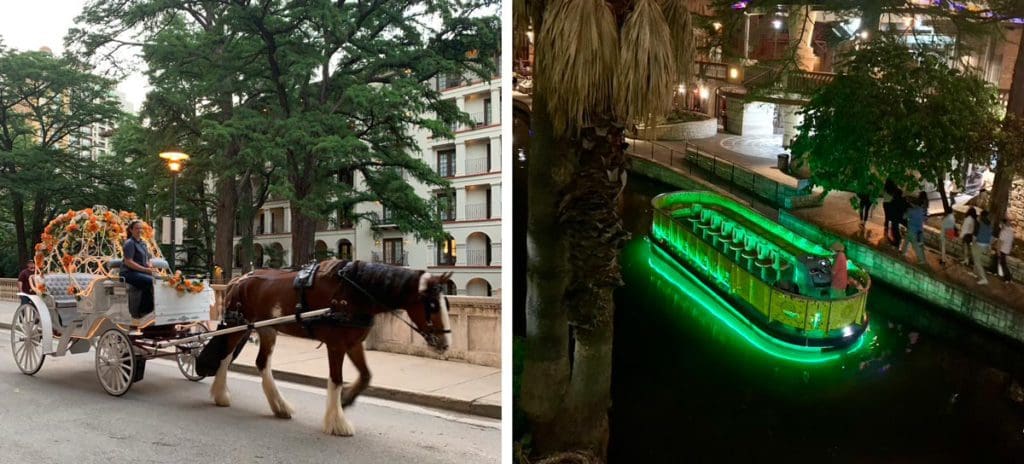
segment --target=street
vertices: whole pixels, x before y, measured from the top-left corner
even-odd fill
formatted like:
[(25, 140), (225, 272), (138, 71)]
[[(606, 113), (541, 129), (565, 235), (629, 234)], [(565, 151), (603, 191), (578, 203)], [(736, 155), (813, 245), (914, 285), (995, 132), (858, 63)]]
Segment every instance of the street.
[(458, 463), (499, 462), (501, 446), (500, 421), (432, 410), (363, 396), (344, 412), (355, 428), (355, 437), (326, 436), (321, 430), (325, 406), (325, 389), (278, 382), (282, 394), (296, 410), (291, 420), (275, 419), (268, 406), (258, 378), (229, 372), (232, 407), (215, 407), (209, 397), (210, 378), (195, 383), (184, 379), (171, 358), (147, 361), (144, 380), (134, 385), (125, 396), (118, 398), (107, 395), (97, 381), (94, 366), (94, 352), (47, 359), (35, 377), (21, 374), (12, 359), (9, 332), (0, 329), (0, 463), (38, 463), (61, 462), (92, 463), (129, 462), (137, 463), (202, 462), (283, 463)]

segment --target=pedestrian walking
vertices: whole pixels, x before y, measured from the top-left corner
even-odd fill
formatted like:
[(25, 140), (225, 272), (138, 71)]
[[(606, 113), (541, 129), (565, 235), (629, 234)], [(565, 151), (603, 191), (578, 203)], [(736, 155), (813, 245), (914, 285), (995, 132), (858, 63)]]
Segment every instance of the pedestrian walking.
[(1007, 217), (1003, 222), (998, 238), (999, 242), (997, 264), (997, 275), (1001, 276), (1006, 283), (1012, 282), (1012, 276), (1009, 268), (1007, 264), (1007, 258), (1012, 250), (1014, 238), (1014, 230), (1013, 225)]
[(941, 251), (940, 264), (945, 266), (947, 254), (947, 242), (951, 243), (958, 238), (958, 231), (956, 226), (955, 217), (952, 208), (946, 206), (944, 210), (945, 214), (941, 224), (941, 233), (940, 237)]
[(892, 244), (892, 235), (890, 233), (894, 216), (893, 209), (893, 193), (897, 188), (891, 179), (886, 179), (883, 189), (883, 200), (882, 202), (884, 218), (883, 227), (883, 234)]
[(974, 268), (976, 276), (978, 279), (977, 283), (981, 285), (987, 285), (988, 281), (981, 263), (982, 256), (988, 253), (991, 247), (992, 239), (992, 227), (988, 216), (988, 212), (983, 210), (981, 213), (977, 223), (977, 232), (974, 238), (974, 245), (972, 249), (972, 254), (974, 261)]
[(918, 264), (926, 264), (925, 256), (923, 246), (923, 228), (927, 198), (922, 191), (916, 202), (908, 208), (905, 214), (907, 222), (908, 235), (906, 241), (910, 243), (906, 248), (904, 255), (908, 254), (911, 248), (915, 251)]
[(870, 217), (873, 200), (870, 194), (866, 193), (859, 193), (857, 196), (859, 204), (860, 231), (863, 235), (866, 230), (866, 225)]
[(969, 208), (961, 225), (960, 232), (963, 245), (964, 257), (961, 264), (968, 266), (972, 264), (974, 234), (977, 221), (977, 214), (974, 207)]
[(903, 249), (901, 245), (905, 245), (902, 240), (901, 226), (905, 226), (905, 220), (904, 216), (908, 207), (908, 205), (901, 189), (897, 188), (892, 193), (893, 197), (891, 207), (892, 217), (890, 223), (891, 242), (893, 246), (902, 251)]
[[(35, 294), (34, 288), (31, 281), (33, 279), (36, 272), (35, 260), (31, 259), (26, 262), (25, 268), (19, 273), (17, 280), (19, 292), (24, 294), (33, 295)], [(32, 301), (26, 296), (21, 295), (20, 298), (21, 304), (27, 304)]]

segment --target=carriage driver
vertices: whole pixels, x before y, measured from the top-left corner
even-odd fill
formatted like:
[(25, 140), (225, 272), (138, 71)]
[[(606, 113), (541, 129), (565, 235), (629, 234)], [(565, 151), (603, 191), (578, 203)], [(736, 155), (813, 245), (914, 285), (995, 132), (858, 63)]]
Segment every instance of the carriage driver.
[(153, 274), (158, 270), (150, 265), (150, 255), (145, 243), (141, 237), (143, 229), (142, 221), (134, 220), (129, 223), (128, 230), (128, 237), (123, 246), (123, 258), (120, 270), (120, 274), (126, 282), (142, 292), (142, 297), (137, 308), (128, 307), (134, 318), (139, 318), (153, 311), (154, 307), (154, 283)]

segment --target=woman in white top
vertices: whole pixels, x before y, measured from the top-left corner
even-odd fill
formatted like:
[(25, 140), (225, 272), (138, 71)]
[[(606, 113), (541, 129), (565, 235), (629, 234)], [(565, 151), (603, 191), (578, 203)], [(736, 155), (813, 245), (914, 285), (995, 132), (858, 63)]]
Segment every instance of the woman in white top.
[(946, 247), (947, 241), (952, 241), (956, 239), (957, 233), (955, 217), (951, 208), (947, 207), (941, 225), (941, 232), (940, 236), (941, 250), (940, 264), (945, 265), (946, 255)]
[(972, 245), (977, 215), (975, 208), (971, 207), (968, 210), (962, 224), (961, 225), (960, 232), (964, 248), (964, 254), (965, 258), (961, 261), (963, 265), (971, 265), (971, 261)]
[(1007, 218), (1001, 226), (1001, 230), (998, 237), (999, 242), (997, 268), (997, 275), (1002, 276), (1003, 280), (1008, 283), (1011, 282), (1012, 278), (1007, 262), (1007, 257), (1012, 250), (1014, 238), (1014, 230), (1013, 225)]

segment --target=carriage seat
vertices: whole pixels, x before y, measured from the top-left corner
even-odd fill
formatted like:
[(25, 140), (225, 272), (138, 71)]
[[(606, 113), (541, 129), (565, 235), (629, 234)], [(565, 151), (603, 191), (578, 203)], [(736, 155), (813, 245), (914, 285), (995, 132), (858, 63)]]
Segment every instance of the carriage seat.
[[(110, 258), (106, 263), (106, 268), (108, 272), (112, 272), (116, 270), (119, 272), (123, 259), (121, 258)], [(161, 269), (169, 270), (169, 263), (165, 259), (159, 258), (150, 258), (150, 264), (154, 267)]]
[(293, 287), (297, 289), (306, 288), (312, 288), (316, 274), (319, 267), (319, 262), (313, 262), (302, 267), (299, 271), (293, 282)]
[(62, 273), (50, 273), (44, 275), (44, 283), (46, 286), (47, 292), (53, 299), (54, 303), (58, 308), (65, 307), (73, 307), (77, 306), (77, 300), (75, 296), (68, 294), (68, 288), (73, 285), (77, 287), (81, 290), (87, 288), (96, 280), (102, 279), (104, 277), (86, 273), (76, 273), (72, 274)]

